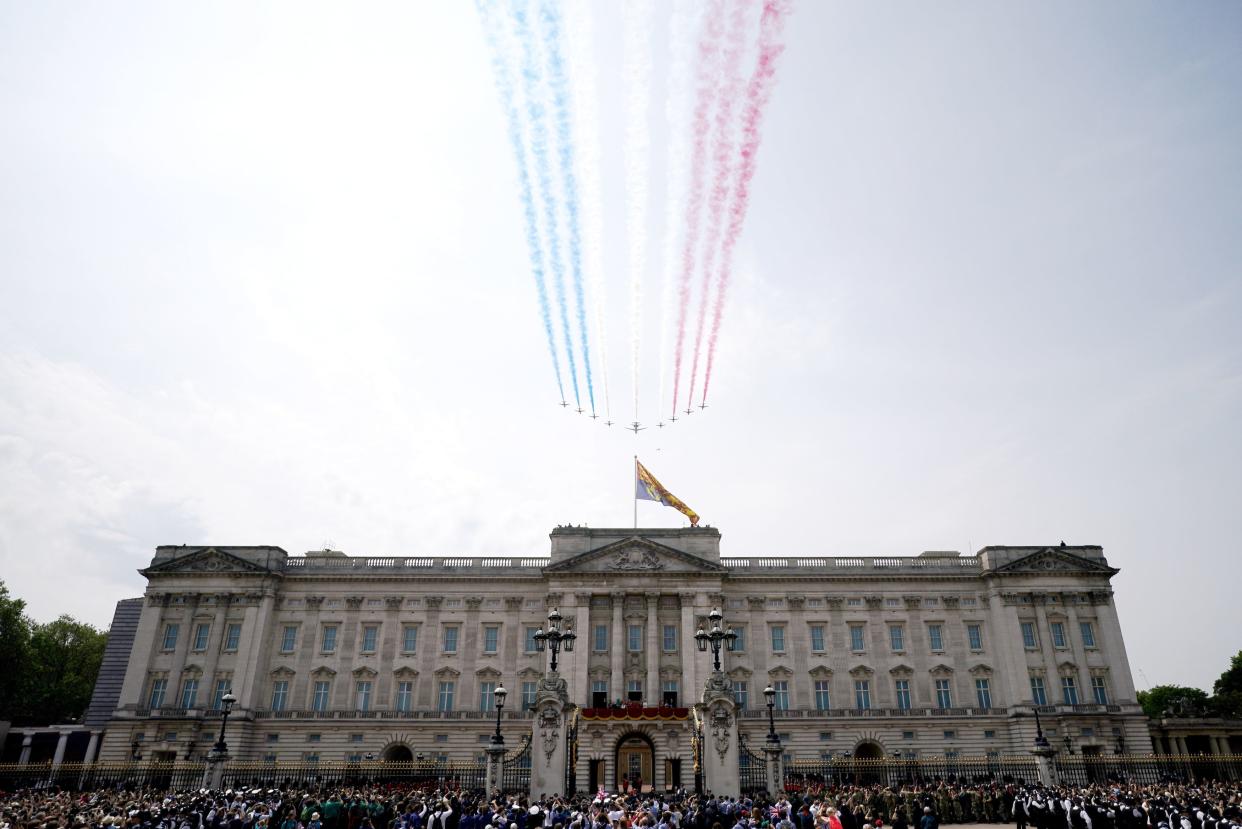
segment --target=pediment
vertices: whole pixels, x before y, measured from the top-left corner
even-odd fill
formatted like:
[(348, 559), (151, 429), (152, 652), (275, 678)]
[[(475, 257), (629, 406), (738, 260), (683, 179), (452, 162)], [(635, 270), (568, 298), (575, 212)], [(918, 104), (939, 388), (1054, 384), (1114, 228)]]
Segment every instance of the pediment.
[(290, 668), (286, 666), (279, 666), (271, 671), (271, 675), (274, 677), (282, 677), (286, 678), (294, 676), (295, 672)]
[(717, 574), (727, 572), (723, 566), (699, 557), (635, 535), (577, 555), (547, 567), (544, 572), (553, 573), (582, 572), (587, 573), (625, 573), (629, 572), (658, 574), (669, 573), (683, 574), (696, 572)]
[(533, 679), (543, 676), (542, 672), (536, 670), (530, 667), (526, 667), (519, 671), (518, 671), (517, 675), (522, 678)]
[(913, 670), (910, 666), (903, 664), (899, 664), (889, 669), (889, 673), (894, 676), (907, 677), (911, 677), (913, 674)]
[(992, 667), (983, 662), (972, 667), (969, 672), (975, 676), (987, 676), (993, 673)]
[(433, 672), (435, 676), (442, 678), (447, 677), (452, 677), (456, 678), (461, 676), (461, 672), (449, 666), (444, 666)]
[(818, 664), (809, 670), (810, 677), (818, 679), (831, 678), (832, 674), (832, 670), (828, 667), (822, 664)]
[(201, 574), (229, 573), (268, 574), (272, 571), (214, 547), (193, 549), (185, 554), (138, 571), (145, 576), (174, 573)]
[(852, 676), (856, 678), (863, 678), (872, 676), (874, 672), (870, 667), (863, 665), (858, 665), (847, 672)]
[(749, 679), (752, 675), (752, 671), (744, 666), (738, 666), (727, 672), (727, 674), (732, 680), (739, 681), (743, 681)]
[(394, 670), (393, 675), (399, 679), (412, 679), (418, 677), (418, 671), (408, 666), (403, 666)]
[(501, 672), (493, 667), (487, 666), (476, 670), (475, 674), (476, 676), (483, 679), (496, 678), (501, 676)]
[(1072, 553), (1065, 549), (1054, 547), (1048, 547), (996, 568), (993, 573), (1010, 575), (1015, 574), (1076, 573), (1113, 575), (1121, 571), (1108, 566)]
[(947, 676), (954, 673), (953, 667), (941, 663), (931, 668), (929, 672), (934, 676)]
[(379, 675), (377, 671), (367, 666), (361, 666), (351, 672), (354, 677), (358, 679), (367, 678), (373, 678)]
[(323, 665), (321, 665), (312, 672), (312, 676), (319, 677), (332, 677), (336, 675), (337, 671), (330, 667)]
[(793, 676), (793, 673), (790, 669), (783, 665), (779, 664), (771, 668), (767, 672), (770, 677), (778, 677), (789, 678)]

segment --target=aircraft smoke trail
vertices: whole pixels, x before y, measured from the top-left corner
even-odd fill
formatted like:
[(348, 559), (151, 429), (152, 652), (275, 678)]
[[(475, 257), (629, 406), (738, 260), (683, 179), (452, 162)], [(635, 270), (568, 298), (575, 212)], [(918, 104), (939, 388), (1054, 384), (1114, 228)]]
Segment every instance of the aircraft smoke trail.
[(626, 183), (626, 227), (629, 244), (628, 266), (630, 279), (631, 367), (634, 401), (634, 419), (638, 421), (641, 351), (642, 293), (647, 251), (646, 212), (648, 197), (649, 151), (650, 142), (647, 112), (651, 70), (651, 37), (653, 6), (652, 0), (628, 0), (625, 4), (622, 36), (626, 126), (623, 154)]
[(678, 318), (674, 354), (673, 414), (676, 415), (679, 396), (684, 349), (685, 331), (691, 292), (691, 281), (695, 268), (695, 254), (700, 234), (699, 229), (704, 187), (704, 171), (710, 110), (715, 99), (715, 71), (719, 56), (723, 0), (712, 0), (705, 14), (698, 47), (696, 80), (697, 84), (697, 98), (692, 117), (691, 165), (687, 197), (678, 292)]
[(596, 413), (583, 280), (578, 190), (575, 171), (575, 146), (570, 115), (570, 91), (565, 72), (565, 62), (562, 56), (562, 20), (559, 8), (549, 0), (542, 0), (539, 9), (548, 74), (548, 85), (552, 99), (561, 183), (568, 235), (567, 248), (574, 292), (576, 321), (591, 413)]
[(603, 279), (602, 248), (603, 228), (600, 177), (600, 145), (595, 63), (592, 58), (593, 28), (589, 2), (572, 2), (565, 5), (566, 45), (573, 99), (574, 133), (578, 138), (577, 174), (581, 227), (582, 266), (587, 278), (591, 300), (606, 419), (611, 419), (608, 367), (607, 332), (604, 313), (606, 292)]
[(725, 211), (733, 181), (733, 158), (736, 142), (736, 130), (734, 118), (734, 103), (742, 91), (741, 63), (746, 44), (747, 24), (752, 7), (750, 0), (733, 0), (723, 54), (721, 77), (715, 114), (712, 142), (714, 180), (708, 206), (707, 227), (702, 258), (702, 284), (687, 398), (693, 400), (710, 299), (712, 279)]
[(576, 406), (581, 406), (574, 349), (565, 294), (564, 267), (561, 255), (558, 221), (558, 208), (549, 159), (547, 129), (545, 119), (547, 112), (546, 89), (538, 58), (537, 43), (531, 33), (528, 0), (514, 0), (511, 14), (517, 38), (522, 48), (522, 77), (529, 129), (529, 150), (534, 160), (539, 193), (544, 210), (544, 234), (547, 242), (548, 264), (553, 278), (568, 367), (572, 383)]
[(784, 49), (783, 30), (790, 7), (790, 0), (764, 0), (760, 28), (757, 63), (746, 92), (746, 103), (742, 118), (742, 137), (739, 167), (730, 210), (729, 223), (722, 247), (719, 286), (714, 308), (702, 398), (704, 404), (710, 384), (725, 301), (731, 276), (734, 250), (748, 209), (751, 183), (756, 169), (756, 159), (761, 140), (762, 121), (775, 84), (776, 63)]
[(476, 6), (482, 22), (491, 60), (494, 79), (503, 112), (517, 169), (520, 200), (525, 224), (527, 246), (542, 319), (560, 398), (564, 402), (564, 390), (545, 281), (544, 265), (536, 212), (519, 113), (516, 101), (511, 64), (511, 50), (502, 43), (504, 29), (494, 0), (476, 0)]
[(698, 5), (694, 0), (674, 0), (670, 26), (670, 66), (667, 75), (665, 114), (669, 135), (667, 156), (663, 267), (660, 326), (658, 405), (657, 412), (663, 416), (667, 380), (670, 319), (672, 312), (673, 288), (678, 272), (677, 250), (681, 239), (679, 218), (684, 210), (689, 140), (683, 119), (686, 112), (690, 110), (692, 97), (689, 81), (692, 51), (694, 47), (693, 29)]

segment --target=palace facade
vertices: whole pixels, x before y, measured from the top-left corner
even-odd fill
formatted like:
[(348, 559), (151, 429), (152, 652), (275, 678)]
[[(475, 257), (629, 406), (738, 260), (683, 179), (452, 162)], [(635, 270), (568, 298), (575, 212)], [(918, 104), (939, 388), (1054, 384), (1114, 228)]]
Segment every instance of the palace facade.
[(573, 651), (558, 656), (577, 724), (576, 777), (585, 786), (614, 785), (620, 772), (636, 773), (656, 785), (690, 785), (692, 711), (712, 668), (712, 654), (697, 651), (694, 636), (714, 607), (738, 636), (736, 650), (720, 654), (750, 744), (760, 746), (769, 730), (764, 687), (775, 690), (773, 715), (788, 759), (839, 755), (916, 758), (1023, 754), (1033, 745), (1036, 708), (1048, 738), (1084, 754), (1151, 750), (1147, 722), (1137, 702), (1110, 582), (1115, 573), (1098, 546), (990, 546), (971, 556), (930, 551), (914, 557), (722, 556), (718, 529), (601, 529), (567, 526), (553, 530), (549, 555), (518, 558), (365, 558), (328, 550), (294, 556), (277, 547), (161, 546), (143, 573), (149, 583), (97, 754), (100, 760), (199, 758), (218, 737), (220, 700), (227, 691), (237, 697), (226, 734), (234, 758), (287, 762), (477, 758), (496, 727), (495, 688), (509, 691), (501, 723), (509, 745), (531, 732), (530, 708), (549, 660), (534, 638), (556, 607), (577, 636)]

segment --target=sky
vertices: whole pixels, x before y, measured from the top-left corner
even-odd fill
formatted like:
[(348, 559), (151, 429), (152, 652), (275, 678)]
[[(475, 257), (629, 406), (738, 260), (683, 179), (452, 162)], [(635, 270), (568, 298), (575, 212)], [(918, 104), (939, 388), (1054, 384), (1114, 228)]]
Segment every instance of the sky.
[[(0, 576), (40, 622), (64, 613), (106, 627), (116, 600), (143, 592), (142, 568), (159, 544), (278, 545), (294, 554), (327, 546), (364, 556), (545, 555), (554, 525), (630, 526), (633, 455), (723, 534), (724, 555), (904, 555), (1006, 544), (1099, 544), (1120, 572), (1113, 582), (1136, 684), (1210, 685), (1242, 646), (1235, 624), (1242, 515), (1242, 5), (1227, 2), (849, 3), (800, 1), (790, 17), (724, 323), (710, 407), (669, 427), (631, 434), (560, 408), (530, 276), (513, 165), (480, 23), (471, 3), (3, 4), (0, 19)], [(596, 4), (592, 55), (599, 74), (604, 270), (614, 406), (629, 394), (621, 58), (617, 5)], [(663, 65), (656, 59), (651, 113), (652, 189), (661, 175)], [(658, 372), (658, 306), (643, 318), (643, 376)], [(682, 526), (680, 513), (642, 502), (640, 525)], [(658, 248), (661, 212), (652, 208), (649, 233)]]

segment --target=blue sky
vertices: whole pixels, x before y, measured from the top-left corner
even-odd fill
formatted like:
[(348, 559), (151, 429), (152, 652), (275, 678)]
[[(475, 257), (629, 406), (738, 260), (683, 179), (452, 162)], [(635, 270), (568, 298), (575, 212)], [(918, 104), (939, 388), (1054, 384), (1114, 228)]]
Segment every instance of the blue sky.
[[(510, 157), (480, 29), (470, 4), (6, 5), (0, 12), (0, 480), (0, 574), (40, 620), (65, 612), (106, 625), (114, 600), (142, 592), (138, 569), (161, 543), (277, 544), (295, 553), (329, 544), (357, 555), (542, 554), (555, 523), (628, 524), (633, 454), (723, 533), (725, 554), (913, 555), (923, 550), (1058, 542), (1101, 544), (1122, 574), (1114, 581), (1136, 682), (1209, 685), (1241, 645), (1230, 623), (1242, 533), (1242, 208), (1242, 7), (1229, 3), (799, 3), (791, 19), (726, 319), (712, 407), (672, 429), (619, 434), (558, 408), (530, 281)], [(615, 7), (595, 6), (604, 158), (603, 183), (612, 383), (625, 387), (621, 60)], [(641, 503), (642, 523), (675, 527), (679, 513)], [(652, 118), (655, 174), (666, 126)], [(655, 337), (648, 335), (644, 372), (655, 372)]]

